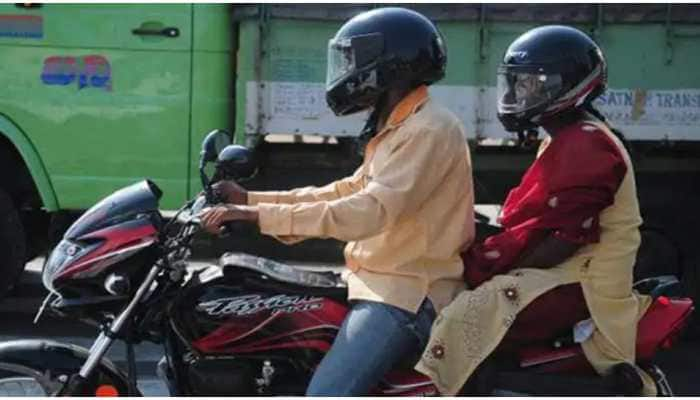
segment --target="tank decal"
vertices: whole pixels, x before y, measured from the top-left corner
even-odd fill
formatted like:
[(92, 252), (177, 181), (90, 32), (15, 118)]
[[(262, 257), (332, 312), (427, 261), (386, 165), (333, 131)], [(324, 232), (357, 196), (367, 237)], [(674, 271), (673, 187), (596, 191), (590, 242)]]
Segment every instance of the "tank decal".
[(283, 312), (294, 312), (305, 311), (322, 308), (322, 302), (323, 298), (310, 296), (288, 295), (281, 294), (270, 297), (264, 298), (260, 295), (248, 295), (217, 299), (197, 304), (197, 309), (213, 317), (228, 316), (240, 316), (254, 314), (266, 310), (270, 310), (274, 313)]
[(218, 324), (214, 330), (193, 341), (193, 347), (204, 353), (233, 354), (275, 349), (307, 348), (325, 352), (330, 347), (347, 312), (347, 307), (328, 298), (309, 296), (298, 296), (282, 294), (274, 294), (267, 297), (259, 293), (241, 296), (229, 297), (199, 303), (196, 309), (200, 317)]

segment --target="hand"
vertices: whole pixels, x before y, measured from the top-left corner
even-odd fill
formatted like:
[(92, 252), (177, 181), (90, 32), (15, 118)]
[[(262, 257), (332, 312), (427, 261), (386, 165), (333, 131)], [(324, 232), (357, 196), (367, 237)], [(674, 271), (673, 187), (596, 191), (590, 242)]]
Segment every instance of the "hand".
[(241, 205), (247, 205), (248, 198), (248, 194), (246, 189), (239, 185), (235, 181), (229, 180), (227, 181), (222, 181), (218, 182), (212, 186), (213, 192), (227, 203)]
[(212, 234), (220, 234), (222, 225), (227, 222), (239, 220), (245, 221), (256, 222), (258, 217), (257, 209), (256, 207), (252, 207), (229, 205), (225, 205), (205, 209), (198, 215), (202, 222), (203, 229)]

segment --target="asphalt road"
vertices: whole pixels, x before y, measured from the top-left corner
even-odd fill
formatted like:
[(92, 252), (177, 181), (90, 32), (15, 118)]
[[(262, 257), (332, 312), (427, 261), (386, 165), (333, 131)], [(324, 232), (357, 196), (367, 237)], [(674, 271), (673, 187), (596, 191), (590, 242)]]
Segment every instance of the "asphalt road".
[[(89, 348), (97, 334), (96, 329), (72, 322), (48, 318), (43, 319), (35, 326), (32, 321), (46, 293), (40, 282), (40, 274), (42, 259), (37, 259), (29, 265), (20, 285), (13, 296), (0, 301), (0, 315), (2, 322), (0, 326), (0, 341), (31, 338), (46, 338), (71, 343)], [(676, 395), (700, 395), (700, 341), (686, 341), (658, 356), (657, 362), (666, 373)], [(168, 396), (167, 389), (158, 379), (155, 373), (156, 364), (163, 354), (159, 346), (151, 344), (143, 344), (136, 347), (138, 377), (138, 386), (146, 396)], [(125, 365), (125, 347), (118, 342), (108, 353), (108, 357), (119, 364)], [(202, 268), (207, 262), (194, 262), (191, 268)], [(311, 269), (323, 269), (323, 267), (311, 267)]]

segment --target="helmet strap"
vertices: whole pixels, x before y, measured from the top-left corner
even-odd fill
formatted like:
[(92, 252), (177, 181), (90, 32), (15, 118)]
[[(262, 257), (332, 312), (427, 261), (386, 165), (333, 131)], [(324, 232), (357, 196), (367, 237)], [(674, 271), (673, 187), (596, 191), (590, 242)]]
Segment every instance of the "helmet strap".
[(359, 135), (361, 138), (369, 140), (371, 138), (376, 135), (379, 118), (380, 113), (378, 108), (374, 107), (365, 123), (365, 124)]
[(539, 132), (537, 128), (526, 128), (528, 129), (519, 130), (517, 133), (517, 145), (521, 148), (529, 150), (534, 148), (538, 145), (538, 140)]

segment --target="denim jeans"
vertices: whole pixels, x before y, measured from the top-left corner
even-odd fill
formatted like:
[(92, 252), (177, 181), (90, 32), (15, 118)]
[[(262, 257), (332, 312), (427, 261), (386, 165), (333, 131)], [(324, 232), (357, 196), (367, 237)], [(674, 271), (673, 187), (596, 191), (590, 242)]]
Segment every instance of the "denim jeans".
[(415, 314), (387, 304), (369, 301), (356, 301), (347, 315), (331, 348), (317, 368), (307, 389), (307, 396), (358, 396), (368, 394), (397, 363), (411, 357), (417, 360), (428, 341), (431, 327), (436, 314), (431, 302), (426, 298), (417, 313)]

